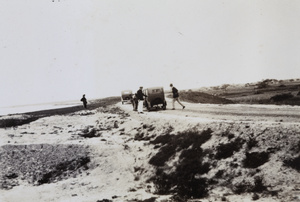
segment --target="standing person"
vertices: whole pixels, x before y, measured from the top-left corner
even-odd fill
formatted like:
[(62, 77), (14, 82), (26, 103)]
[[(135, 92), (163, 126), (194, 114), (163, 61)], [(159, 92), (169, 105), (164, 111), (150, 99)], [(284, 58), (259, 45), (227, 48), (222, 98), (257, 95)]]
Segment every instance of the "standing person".
[(136, 96), (138, 100), (138, 113), (143, 113), (143, 107), (144, 97), (145, 97), (147, 96), (143, 93), (142, 89), (143, 91), (143, 87), (139, 87), (141, 88), (137, 91)]
[(133, 111), (137, 111), (138, 104), (138, 100), (136, 92), (134, 95), (133, 93)]
[(173, 103), (172, 101), (173, 106), (172, 110), (175, 110), (175, 101), (176, 101), (182, 106), (183, 110), (185, 107), (179, 100), (179, 93), (177, 89), (172, 85), (174, 84), (170, 84), (171, 90), (172, 88), (173, 98)]
[(84, 94), (80, 101), (84, 102), (83, 103), (84, 108), (86, 109), (87, 107), (87, 99), (85, 98), (85, 94)]
[(138, 100), (137, 99), (136, 94), (131, 94), (130, 99), (133, 107), (133, 111), (137, 111)]

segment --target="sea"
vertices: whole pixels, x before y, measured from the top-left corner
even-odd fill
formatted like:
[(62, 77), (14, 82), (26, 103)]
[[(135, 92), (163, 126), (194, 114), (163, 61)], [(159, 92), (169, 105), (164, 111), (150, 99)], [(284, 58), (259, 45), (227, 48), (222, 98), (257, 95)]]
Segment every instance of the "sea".
[(22, 105), (8, 106), (4, 107), (0, 107), (0, 116), (3, 116), (13, 114), (17, 114), (31, 112), (43, 110), (53, 109), (57, 109), (62, 108), (76, 106), (82, 105), (82, 103), (77, 101), (66, 101), (64, 102), (60, 102), (46, 103), (36, 104)]

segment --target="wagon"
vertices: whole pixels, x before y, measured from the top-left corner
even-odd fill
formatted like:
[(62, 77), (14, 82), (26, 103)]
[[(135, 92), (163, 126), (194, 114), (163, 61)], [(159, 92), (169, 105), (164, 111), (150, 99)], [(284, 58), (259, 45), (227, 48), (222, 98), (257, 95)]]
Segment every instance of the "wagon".
[(143, 90), (143, 92), (146, 96), (145, 100), (144, 101), (144, 105), (147, 109), (149, 111), (153, 109), (163, 108), (161, 109), (165, 110), (167, 105), (165, 98), (164, 90), (163, 87), (151, 87), (153, 88), (148, 88)]
[(132, 91), (130, 90), (123, 90), (125, 91), (121, 91), (121, 100), (122, 104), (127, 103), (131, 103)]

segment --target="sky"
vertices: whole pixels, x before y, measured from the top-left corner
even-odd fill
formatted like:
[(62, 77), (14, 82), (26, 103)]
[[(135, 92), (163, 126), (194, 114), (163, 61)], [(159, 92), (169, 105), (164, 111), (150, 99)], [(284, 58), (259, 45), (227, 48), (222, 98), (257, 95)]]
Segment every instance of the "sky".
[(119, 95), (122, 90), (130, 89), (136, 91), (140, 86), (146, 87), (161, 86), (168, 90), (170, 82), (179, 89), (187, 89), (228, 84), (255, 82), (264, 79), (288, 79), (300, 77), (300, 1), (292, 0), (229, 0), (188, 0), (85, 0), (11, 0), (0, 2), (0, 82), (1, 106), (51, 102), (55, 101), (78, 100), (85, 94), (88, 99)]

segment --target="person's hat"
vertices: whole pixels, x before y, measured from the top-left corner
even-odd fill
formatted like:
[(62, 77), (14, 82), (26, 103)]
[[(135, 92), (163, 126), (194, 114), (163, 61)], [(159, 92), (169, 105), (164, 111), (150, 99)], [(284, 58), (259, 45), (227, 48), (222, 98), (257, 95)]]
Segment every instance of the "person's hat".
[(143, 86), (140, 86), (140, 88), (143, 88)]

